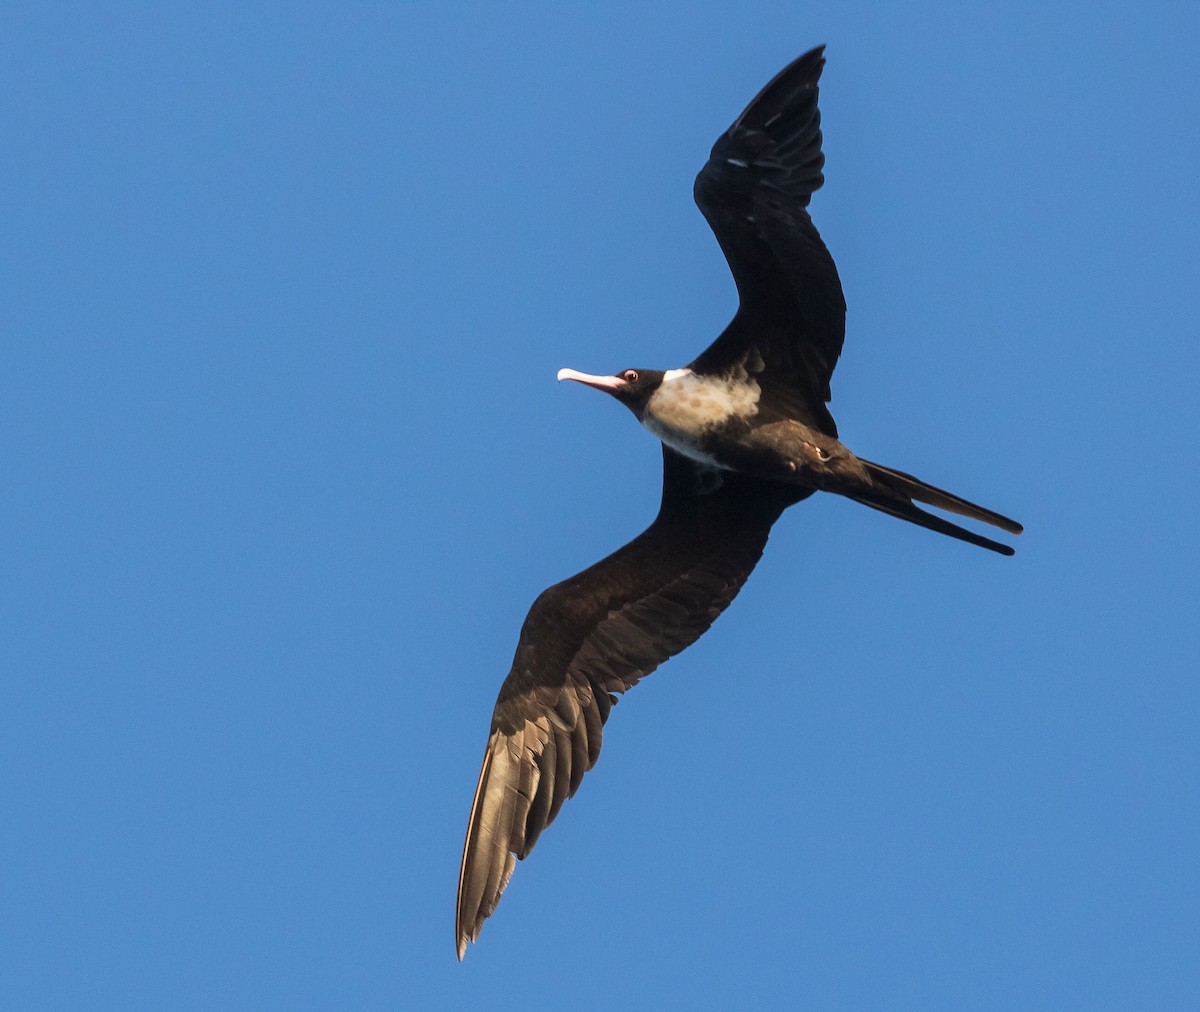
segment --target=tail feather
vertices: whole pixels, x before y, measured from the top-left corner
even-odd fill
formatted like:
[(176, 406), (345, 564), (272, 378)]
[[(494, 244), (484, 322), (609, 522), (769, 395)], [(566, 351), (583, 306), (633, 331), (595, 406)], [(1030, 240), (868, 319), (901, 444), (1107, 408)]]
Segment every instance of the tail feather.
[(1015, 554), (1015, 550), (1011, 547), (976, 534), (968, 530), (921, 509), (906, 499), (894, 499), (882, 496), (869, 498), (858, 494), (848, 493), (849, 497), (862, 504), (929, 529), (1010, 557)]
[[(906, 499), (915, 500), (956, 514), (990, 524), (1014, 535), (1022, 533), (1022, 525), (1011, 519), (928, 484), (912, 475), (863, 460), (874, 483)], [(881, 503), (891, 501), (882, 499), (876, 502), (858, 500), (887, 512), (893, 511)], [(924, 526), (931, 525), (898, 512), (893, 515), (902, 516)], [(921, 516), (930, 517), (924, 511), (916, 510)], [(995, 542), (987, 542), (985, 547), (993, 547)], [(948, 525), (955, 530), (962, 530), (952, 525)], [(1004, 554), (1012, 554), (1011, 549)]]

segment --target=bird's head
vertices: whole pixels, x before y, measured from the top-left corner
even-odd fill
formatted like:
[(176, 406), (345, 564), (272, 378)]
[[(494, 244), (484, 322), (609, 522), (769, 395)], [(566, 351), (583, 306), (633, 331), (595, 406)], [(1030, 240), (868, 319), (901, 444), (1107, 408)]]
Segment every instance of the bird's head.
[(662, 382), (665, 373), (660, 370), (628, 369), (610, 376), (592, 375), (565, 368), (556, 373), (558, 381), (571, 380), (609, 393), (631, 410), (640, 422), (643, 418), (647, 403)]

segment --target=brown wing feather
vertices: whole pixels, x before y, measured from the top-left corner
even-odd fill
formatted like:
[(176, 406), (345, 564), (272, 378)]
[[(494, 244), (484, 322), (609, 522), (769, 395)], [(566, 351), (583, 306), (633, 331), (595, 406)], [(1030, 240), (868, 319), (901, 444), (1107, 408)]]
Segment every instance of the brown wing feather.
[(626, 691), (665, 660), (696, 640), (733, 599), (758, 561), (772, 525), (784, 508), (808, 494), (802, 490), (766, 484), (728, 473), (715, 491), (703, 491), (714, 479), (665, 447), (663, 502), (655, 522), (645, 532), (606, 559), (538, 596), (525, 621), (511, 670), (500, 691), (469, 822), (458, 889), (456, 932), (459, 959), (495, 908), (518, 858), (524, 858), (599, 757), (603, 726), (617, 694)]

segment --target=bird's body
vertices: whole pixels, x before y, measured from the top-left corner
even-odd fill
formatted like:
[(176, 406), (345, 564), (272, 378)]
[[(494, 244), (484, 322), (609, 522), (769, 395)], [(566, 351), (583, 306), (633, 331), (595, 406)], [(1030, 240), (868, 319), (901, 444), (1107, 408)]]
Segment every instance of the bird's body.
[(836, 455), (849, 454), (838, 440), (799, 420), (760, 413), (763, 391), (755, 379), (755, 365), (740, 365), (729, 375), (712, 376), (695, 373), (689, 368), (666, 371), (657, 390), (648, 399), (641, 423), (664, 443), (700, 464), (774, 480), (795, 481), (822, 489), (820, 464)]
[(824, 178), (816, 87), (825, 60), (820, 47), (800, 57), (777, 75), (718, 140), (695, 185), (695, 197), (726, 255), (739, 291), (740, 309), (722, 334), (692, 364), (668, 370), (631, 369), (604, 377), (563, 369), (558, 375), (609, 392), (664, 444), (663, 502), (653, 524), (629, 544), (583, 572), (546, 590), (535, 602), (523, 626), (511, 670), (500, 691), (468, 828), (459, 883), (456, 928), (459, 959), (496, 906), (518, 857), (524, 857), (599, 756), (602, 727), (616, 698), (665, 660), (696, 640), (736, 595), (761, 554), (771, 527), (785, 509), (817, 491), (833, 492), (935, 531), (1011, 556), (1013, 550), (919, 508), (913, 500), (1018, 533), (1018, 523), (902, 472), (859, 458), (842, 444), (826, 403), (844, 335), (845, 304), (836, 268), (805, 208)]

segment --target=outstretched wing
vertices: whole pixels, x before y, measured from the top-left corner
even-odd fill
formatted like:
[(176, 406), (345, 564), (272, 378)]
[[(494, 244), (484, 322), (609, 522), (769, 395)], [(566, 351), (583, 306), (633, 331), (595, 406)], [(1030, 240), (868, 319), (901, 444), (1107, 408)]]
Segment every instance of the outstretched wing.
[(770, 82), (718, 140), (695, 182), (694, 197), (724, 252), (738, 288), (740, 304), (737, 314), (723, 333), (691, 366), (698, 373), (717, 373), (741, 366), (771, 385), (773, 396), (793, 416), (836, 437), (836, 428), (825, 406), (830, 397), (829, 381), (843, 345), (846, 305), (835, 265), (806, 209), (812, 194), (824, 183), (817, 84), (825, 61), (821, 46), (796, 59)]
[(728, 472), (709, 472), (664, 446), (663, 502), (655, 522), (633, 541), (590, 568), (540, 594), (524, 622), (511, 671), (501, 688), (469, 821), (458, 888), (456, 930), (459, 959), (496, 906), (519, 857), (523, 859), (598, 758), (604, 725), (616, 696), (696, 640), (735, 597), (759, 559), (771, 527), (784, 508), (809, 494), (806, 490), (766, 484)]

